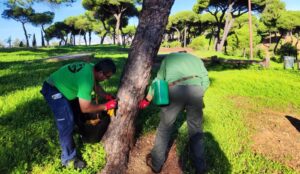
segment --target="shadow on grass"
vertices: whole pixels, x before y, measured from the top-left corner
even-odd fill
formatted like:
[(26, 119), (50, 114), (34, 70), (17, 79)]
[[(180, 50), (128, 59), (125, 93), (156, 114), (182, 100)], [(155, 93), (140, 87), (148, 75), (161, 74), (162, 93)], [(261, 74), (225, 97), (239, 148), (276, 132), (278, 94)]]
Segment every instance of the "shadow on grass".
[(206, 67), (208, 71), (219, 71), (232, 70), (236, 69), (238, 70), (243, 69), (247, 69), (252, 66), (254, 65), (238, 65), (223, 63), (219, 63), (221, 64), (208, 64), (204, 67)]
[(291, 116), (288, 115), (284, 116), (289, 120), (292, 125), (298, 130), (299, 133), (300, 131), (300, 120)]
[[(225, 154), (220, 147), (218, 143), (210, 132), (204, 132), (204, 137), (205, 157), (207, 165), (207, 171), (210, 173), (231, 173), (231, 165), (228, 160)], [(190, 149), (189, 148), (188, 135), (182, 135), (179, 132), (180, 127), (182, 126), (186, 119), (186, 112), (181, 112), (176, 121), (174, 128), (174, 132), (169, 143), (169, 151), (176, 138), (177, 150), (178, 155), (179, 153), (180, 159), (179, 164), (184, 172), (189, 173), (195, 173), (194, 168), (191, 159)], [(159, 108), (154, 106), (151, 106), (145, 110), (141, 111), (137, 119), (136, 124), (136, 138), (138, 138), (144, 134), (144, 133), (154, 131), (158, 126), (160, 120), (158, 116)]]
[[(58, 47), (40, 48), (4, 48), (0, 49), (0, 52), (5, 53), (14, 53), (18, 55), (27, 56), (31, 54), (36, 55), (36, 54), (43, 55), (42, 57), (49, 57), (64, 54), (76, 53), (81, 52), (88, 52), (104, 54), (112, 54), (128, 53), (129, 48), (124, 48), (120, 46), (112, 45), (95, 45), (91, 46), (62, 46)], [(24, 53), (24, 51), (28, 51), (30, 53)]]
[(33, 86), (40, 85), (50, 73), (57, 69), (62, 63), (58, 62), (45, 63), (45, 62), (38, 60), (34, 61), (24, 61), (10, 62), (6, 62), (0, 65), (0, 69), (4, 69), (13, 72), (11, 72), (6, 75), (0, 77), (0, 82), (1, 86), (0, 91), (0, 95), (2, 95), (7, 94), (16, 90), (24, 89), (24, 88)]
[[(0, 66), (0, 70), (13, 71), (5, 75), (0, 77), (0, 82), (1, 86), (0, 91), (0, 96), (6, 94), (32, 86), (41, 85), (44, 80), (53, 72), (58, 69), (62, 66), (69, 63), (83, 60), (68, 60), (56, 62), (46, 62), (42, 60), (35, 60), (33, 61), (27, 61), (5, 62), (1, 62)], [(126, 59), (124, 58), (114, 58), (113, 60), (118, 68), (116, 74), (107, 82), (105, 82), (106, 86), (111, 87), (115, 86), (117, 87), (120, 81), (119, 79)], [(95, 63), (101, 59), (94, 59), (92, 63)]]
[(46, 103), (40, 98), (36, 98), (16, 106), (16, 109), (0, 117), (0, 132), (1, 136), (0, 143), (0, 173), (25, 173), (32, 170), (33, 165), (42, 164), (45, 162), (50, 162), (53, 160), (53, 156), (57, 156), (59, 159), (59, 147), (54, 122), (49, 110), (46, 106)]
[[(213, 135), (209, 132), (204, 132), (204, 143), (205, 153), (206, 169), (208, 173), (223, 173), (221, 174), (231, 173), (231, 165), (228, 160), (225, 154), (220, 147), (218, 142), (214, 139)], [(194, 168), (191, 159), (192, 154), (189, 148), (189, 144), (188, 141), (183, 149), (179, 149), (180, 159), (179, 164), (180, 162), (183, 171), (185, 172), (192, 173), (194, 172)]]

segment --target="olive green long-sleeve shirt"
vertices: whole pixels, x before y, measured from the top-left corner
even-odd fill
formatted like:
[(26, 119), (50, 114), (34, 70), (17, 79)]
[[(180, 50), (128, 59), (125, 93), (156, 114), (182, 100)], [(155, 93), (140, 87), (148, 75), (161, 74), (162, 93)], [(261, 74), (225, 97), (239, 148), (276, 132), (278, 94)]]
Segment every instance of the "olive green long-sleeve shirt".
[[(207, 70), (206, 69), (201, 59), (191, 54), (185, 53), (172, 53), (168, 55), (167, 55), (162, 62), (156, 78), (152, 81), (154, 82), (156, 79), (163, 80), (164, 80), (170, 83), (183, 78), (185, 77), (194, 76), (199, 76), (189, 79), (176, 83), (176, 85), (198, 85), (202, 87), (204, 91), (206, 91), (210, 83)], [(153, 96), (153, 90), (152, 85), (151, 85), (148, 92), (148, 95)]]

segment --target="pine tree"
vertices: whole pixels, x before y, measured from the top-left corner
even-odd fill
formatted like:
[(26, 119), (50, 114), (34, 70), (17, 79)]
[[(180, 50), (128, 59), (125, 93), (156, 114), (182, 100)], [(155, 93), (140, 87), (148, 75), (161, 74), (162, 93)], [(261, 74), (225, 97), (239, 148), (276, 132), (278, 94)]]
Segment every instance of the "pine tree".
[(36, 47), (36, 39), (35, 34), (33, 35), (32, 46), (35, 47)]

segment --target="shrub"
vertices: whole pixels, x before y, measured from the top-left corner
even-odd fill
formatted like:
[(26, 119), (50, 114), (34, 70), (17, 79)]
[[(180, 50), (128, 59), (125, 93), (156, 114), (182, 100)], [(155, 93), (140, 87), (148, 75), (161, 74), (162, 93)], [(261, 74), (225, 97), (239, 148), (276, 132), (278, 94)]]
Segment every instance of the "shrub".
[(170, 48), (181, 47), (181, 42), (177, 41), (167, 42), (169, 41), (166, 41), (162, 42), (161, 46), (163, 47)]
[(169, 48), (170, 46), (169, 42), (165, 40), (165, 41), (162, 42), (161, 47), (164, 47)]
[(192, 42), (187, 46), (196, 50), (202, 50), (206, 48), (205, 46), (209, 45), (209, 41), (206, 39), (204, 35), (197, 37), (194, 39), (193, 38)]
[(179, 47), (181, 47), (181, 42), (177, 41), (173, 41), (169, 43), (170, 48)]
[(261, 59), (267, 58), (266, 57), (266, 52), (263, 48), (259, 47), (256, 47), (254, 50), (254, 54), (255, 56), (260, 58)]
[(290, 43), (286, 43), (280, 47), (277, 52), (278, 56), (279, 54), (282, 60), (284, 56), (291, 56), (296, 57), (297, 55), (297, 48)]
[(19, 46), (20, 47), (24, 47), (24, 45), (23, 41), (20, 41)]

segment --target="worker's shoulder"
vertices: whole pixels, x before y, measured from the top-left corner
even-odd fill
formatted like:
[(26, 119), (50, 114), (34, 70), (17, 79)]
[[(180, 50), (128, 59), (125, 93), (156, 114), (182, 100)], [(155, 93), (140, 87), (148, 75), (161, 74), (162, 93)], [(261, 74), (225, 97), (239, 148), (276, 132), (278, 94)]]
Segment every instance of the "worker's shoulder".
[(165, 59), (167, 60), (165, 61), (187, 61), (196, 60), (200, 60), (200, 58), (199, 58), (194, 55), (187, 53), (169, 53), (171, 54), (167, 55)]

